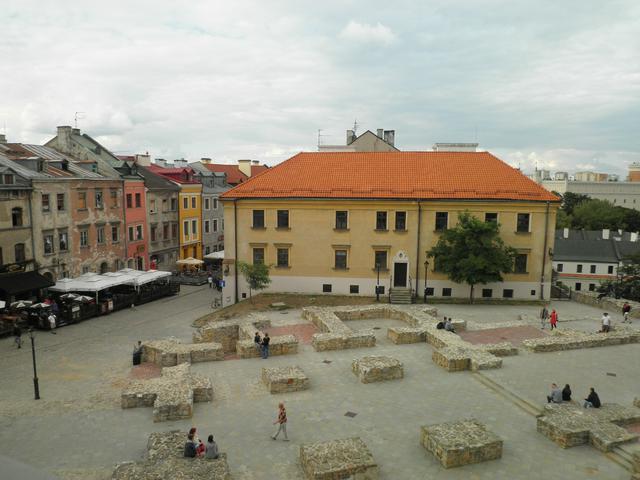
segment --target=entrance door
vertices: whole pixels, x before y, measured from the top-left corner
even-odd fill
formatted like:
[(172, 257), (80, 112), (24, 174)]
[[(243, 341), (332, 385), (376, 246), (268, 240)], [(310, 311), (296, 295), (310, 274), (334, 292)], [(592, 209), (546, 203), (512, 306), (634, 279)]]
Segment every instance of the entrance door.
[(407, 287), (407, 269), (408, 263), (394, 263), (394, 270), (393, 283), (394, 287)]

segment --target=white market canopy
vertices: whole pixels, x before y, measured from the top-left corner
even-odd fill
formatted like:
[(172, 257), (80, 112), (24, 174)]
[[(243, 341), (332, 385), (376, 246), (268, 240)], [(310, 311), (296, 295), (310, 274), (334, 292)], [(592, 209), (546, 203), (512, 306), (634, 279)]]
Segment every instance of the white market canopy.
[(129, 285), (138, 286), (171, 276), (171, 272), (151, 270), (147, 271), (140, 271), (127, 268), (116, 272), (109, 272), (101, 275), (95, 274), (85, 274), (73, 279), (65, 278), (60, 280), (53, 286), (48, 288), (50, 291), (63, 292), (96, 292), (119, 285)]
[(196, 259), (192, 257), (187, 257), (189, 258), (182, 259), (175, 262), (179, 265), (200, 265), (204, 263), (204, 261), (202, 260)]
[(204, 258), (209, 259), (224, 259), (224, 250), (220, 251), (214, 252), (208, 254), (204, 256)]

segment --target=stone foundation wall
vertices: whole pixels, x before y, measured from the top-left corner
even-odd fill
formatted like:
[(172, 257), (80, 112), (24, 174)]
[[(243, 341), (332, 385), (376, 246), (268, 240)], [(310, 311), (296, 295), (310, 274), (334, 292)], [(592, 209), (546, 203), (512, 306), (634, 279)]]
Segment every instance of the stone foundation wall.
[(262, 382), (266, 385), (269, 392), (273, 394), (280, 393), (286, 393), (296, 391), (305, 390), (309, 388), (309, 379), (301, 368), (297, 366), (291, 367), (267, 368), (262, 368)]
[(598, 302), (598, 292), (582, 291), (571, 291), (571, 299), (579, 303), (591, 305), (616, 314), (622, 314), (622, 308), (625, 302), (629, 303), (631, 310), (629, 316), (632, 318), (640, 318), (640, 303), (630, 300), (622, 299), (616, 299), (612, 297), (604, 297)]
[(300, 460), (306, 480), (337, 480), (341, 479), (362, 480), (379, 480), (379, 469), (373, 457), (365, 443), (359, 437), (351, 438), (305, 445), (300, 446)]
[(218, 361), (224, 359), (224, 353), (222, 345), (218, 343), (207, 343), (183, 344), (176, 338), (171, 337), (161, 340), (157, 340), (144, 343), (142, 349), (142, 361), (154, 363), (162, 367), (168, 367), (177, 365), (183, 363), (194, 363), (210, 361)]
[(383, 356), (368, 356), (353, 360), (352, 370), (362, 383), (369, 383), (390, 380), (400, 379), (404, 377), (403, 365), (400, 361), (394, 358)]
[[(270, 342), (269, 355), (272, 356), (296, 354), (298, 351), (298, 342), (295, 336), (291, 335), (283, 335), (270, 338)], [(256, 358), (260, 356), (260, 354), (256, 347), (252, 336), (252, 340), (243, 340), (236, 343), (236, 352), (240, 358)]]
[(640, 343), (640, 331), (624, 325), (618, 325), (615, 329), (607, 333), (586, 333), (579, 331), (566, 329), (560, 330), (554, 330), (551, 335), (541, 338), (524, 340), (522, 343), (525, 348), (535, 353), (588, 348), (619, 345), (631, 343)]

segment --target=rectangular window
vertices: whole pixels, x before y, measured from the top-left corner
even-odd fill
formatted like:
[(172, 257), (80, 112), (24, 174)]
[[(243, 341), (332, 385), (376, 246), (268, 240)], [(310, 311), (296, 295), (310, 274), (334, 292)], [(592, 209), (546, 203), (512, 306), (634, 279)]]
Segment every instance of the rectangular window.
[(590, 268), (590, 272), (591, 274), (595, 274), (596, 272), (596, 265), (591, 265)]
[(215, 234), (218, 230), (218, 221), (219, 220), (215, 219), (213, 221), (213, 231)]
[(102, 190), (95, 190), (95, 207), (98, 209), (103, 209), (103, 194)]
[(530, 231), (530, 214), (528, 213), (518, 213), (517, 216), (517, 232), (522, 233), (526, 233)]
[(402, 211), (403, 212), (396, 212), (395, 215), (395, 230), (398, 231), (405, 231), (406, 229), (406, 212)]
[(59, 251), (63, 252), (68, 250), (68, 233), (65, 231), (60, 231), (58, 235), (59, 247)]
[(452, 293), (452, 289), (450, 288), (443, 288), (442, 291), (442, 296), (445, 297), (451, 297)]
[(347, 251), (345, 250), (335, 250), (335, 269), (347, 269)]
[(265, 227), (264, 218), (264, 210), (253, 210), (253, 222), (252, 227), (255, 228), (263, 228)]
[(485, 213), (485, 222), (490, 222), (497, 223), (498, 219), (498, 214), (496, 213)]
[(171, 238), (173, 239), (177, 239), (178, 237), (178, 224), (176, 223), (172, 223), (171, 226)]
[(189, 208), (189, 200), (187, 196), (183, 197), (183, 209), (185, 209), (185, 210)]
[(264, 262), (264, 248), (253, 248), (253, 264), (263, 264)]
[(112, 208), (115, 208), (119, 206), (118, 197), (118, 191), (115, 189), (110, 189), (110, 193), (111, 205)]
[(204, 209), (206, 210), (210, 210), (210, 199), (209, 197), (205, 197), (204, 200)]
[(112, 226), (111, 229), (111, 235), (112, 243), (116, 243), (119, 242), (119, 227), (117, 226)]
[(590, 283), (589, 286), (589, 291), (594, 291), (596, 287), (596, 285), (592, 283)]
[(11, 174), (4, 174), (4, 184), (5, 184), (9, 185), (14, 184), (14, 176)]
[(45, 255), (54, 253), (53, 234), (45, 234), (43, 238), (44, 238), (44, 253)]
[(277, 228), (282, 228), (284, 229), (289, 228), (289, 211), (287, 210), (278, 210), (277, 213)]
[(209, 254), (210, 252), (210, 248), (211, 247), (207, 246), (205, 248), (205, 255)]
[(135, 233), (134, 228), (133, 226), (129, 226), (128, 229), (128, 239), (130, 242), (135, 240)]
[(171, 211), (177, 211), (178, 209), (178, 199), (174, 197), (172, 198), (171, 199)]
[(18, 263), (26, 261), (25, 244), (23, 243), (17, 243), (19, 244), (15, 244), (14, 249), (15, 262)]
[(513, 298), (513, 289), (504, 289), (503, 292), (503, 298)]
[(582, 273), (583, 269), (583, 265), (582, 264), (578, 264), (577, 267), (577, 273)]
[(140, 208), (141, 206), (141, 194), (139, 193), (135, 193), (135, 204), (136, 208)]
[(218, 209), (218, 200), (219, 199), (215, 198), (213, 200), (213, 209)]
[(210, 221), (208, 220), (204, 220), (204, 232), (205, 234), (209, 234), (210, 232)]
[(492, 289), (482, 289), (482, 297), (485, 298), (492, 298)]
[(126, 208), (130, 209), (133, 208), (133, 199), (132, 194), (128, 193), (127, 195), (126, 193)]
[(614, 266), (608, 266), (608, 274), (613, 274), (614, 272)]
[(448, 212), (436, 212), (435, 217), (435, 231), (443, 231), (447, 229), (448, 225)]
[(169, 225), (168, 223), (164, 223), (162, 227), (163, 239), (166, 240), (170, 238), (169, 229)]
[(42, 211), (45, 212), (50, 212), (50, 195), (48, 194), (42, 194)]
[(151, 225), (150, 228), (150, 240), (151, 242), (155, 242), (157, 239), (157, 226), (155, 225)]
[(165, 197), (163, 200), (162, 198), (162, 212), (167, 212), (168, 210), (168, 201)]
[(189, 236), (189, 221), (184, 221), (183, 224), (183, 233), (185, 240), (188, 240)]
[(331, 293), (332, 291), (332, 285), (330, 284), (324, 284), (323, 283), (322, 288), (323, 293)]
[(196, 208), (197, 202), (197, 198), (196, 196), (192, 196), (191, 199), (191, 208), (194, 209)]
[(581, 291), (581, 283), (575, 283), (575, 290), (577, 291)]
[(199, 231), (198, 228), (198, 221), (196, 220), (192, 220), (191, 223), (191, 228), (192, 238), (197, 240)]
[(563, 272), (563, 264), (561, 263), (560, 262), (557, 266), (557, 272)]
[(289, 249), (285, 248), (278, 248), (277, 251), (277, 266), (280, 267), (288, 267), (289, 265)]
[(387, 270), (388, 266), (387, 265), (387, 251), (385, 250), (378, 250), (380, 251), (375, 251), (375, 258), (374, 269), (377, 269), (379, 265), (380, 270)]
[(149, 204), (149, 212), (151, 213), (155, 213), (156, 209), (156, 200), (154, 199), (150, 199)]
[(359, 285), (350, 285), (350, 294), (359, 294)]
[(527, 273), (527, 254), (516, 254), (515, 259), (514, 269), (514, 273)]
[(64, 193), (60, 193), (56, 195), (57, 203), (57, 210), (60, 211), (64, 211), (65, 209), (65, 195)]
[(86, 192), (84, 191), (79, 191), (78, 194), (78, 209), (80, 210), (84, 210), (87, 208), (86, 197)]
[(348, 227), (348, 212), (346, 211), (336, 211), (335, 218), (335, 229), (340, 230), (346, 230)]
[(89, 241), (89, 237), (88, 230), (81, 230), (80, 233), (80, 246), (83, 247), (88, 247)]
[(104, 244), (105, 242), (105, 236), (104, 227), (102, 226), (98, 226), (97, 228), (96, 226), (97, 243), (100, 244)]
[(387, 212), (385, 211), (377, 211), (376, 214), (376, 230), (387, 230)]

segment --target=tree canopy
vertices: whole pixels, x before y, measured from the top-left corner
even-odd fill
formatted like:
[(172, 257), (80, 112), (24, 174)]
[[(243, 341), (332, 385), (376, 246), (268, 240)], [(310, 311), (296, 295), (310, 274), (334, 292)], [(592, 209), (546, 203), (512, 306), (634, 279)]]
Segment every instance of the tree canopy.
[(592, 199), (584, 195), (567, 192), (562, 196), (563, 200), (561, 208), (558, 212), (556, 220), (556, 229), (567, 228), (590, 230), (610, 229), (615, 230), (621, 229), (629, 231), (640, 231), (640, 211), (615, 205), (605, 200)]
[(269, 266), (263, 263), (259, 263), (251, 264), (239, 261), (237, 263), (238, 269), (243, 275), (249, 287), (249, 295), (252, 299), (252, 290), (261, 290), (267, 287), (271, 282), (269, 274)]
[(475, 284), (485, 284), (491, 282), (499, 282), (503, 280), (502, 274), (512, 271), (516, 253), (515, 249), (505, 245), (499, 235), (499, 225), (495, 222), (485, 222), (473, 216), (468, 212), (464, 212), (459, 217), (458, 224), (454, 228), (444, 231), (435, 246), (427, 252), (428, 256), (434, 258), (436, 270), (446, 274), (453, 281), (457, 283), (467, 283), (470, 287), (470, 302), (473, 302)]
[(624, 258), (624, 262), (622, 266), (618, 268), (617, 276), (617, 280), (602, 282), (598, 288), (598, 292), (608, 295), (615, 296), (615, 298), (623, 298), (636, 301), (640, 301), (640, 253), (628, 256)]

